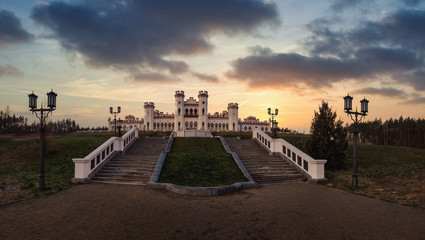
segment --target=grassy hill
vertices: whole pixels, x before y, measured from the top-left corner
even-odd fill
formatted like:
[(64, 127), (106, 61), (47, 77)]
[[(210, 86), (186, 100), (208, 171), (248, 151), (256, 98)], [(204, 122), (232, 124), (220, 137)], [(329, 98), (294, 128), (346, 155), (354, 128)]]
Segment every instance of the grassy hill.
[(231, 155), (225, 151), (219, 139), (211, 138), (175, 138), (171, 150), (167, 155), (160, 177), (159, 182), (167, 183), (171, 183), (179, 185), (208, 187), (230, 185), (236, 182), (244, 182), (248, 181), (244, 176)]
[[(326, 171), (325, 175), (330, 180), (322, 184), (332, 187), (353, 192), (371, 197), (407, 205), (425, 207), (425, 149), (393, 146), (389, 146), (365, 144), (358, 144), (358, 149), (357, 153), (358, 161), (358, 167), (359, 189), (355, 191), (351, 190), (352, 172), (352, 149), (353, 145), (351, 143), (346, 152), (346, 157), (344, 160), (345, 169), (334, 171)], [(295, 146), (303, 146), (308, 136), (302, 134), (296, 135), (282, 135), (280, 136)]]
[(39, 173), (39, 135), (20, 137), (0, 136), (0, 205), (25, 199), (31, 198), (35, 196), (47, 194), (68, 188), (73, 185), (70, 181), (74, 174), (74, 165), (72, 158), (84, 157), (112, 136), (111, 133), (90, 133), (75, 133), (62, 136), (50, 136), (46, 138), (45, 175), (45, 179), (47, 191), (41, 192), (38, 189)]

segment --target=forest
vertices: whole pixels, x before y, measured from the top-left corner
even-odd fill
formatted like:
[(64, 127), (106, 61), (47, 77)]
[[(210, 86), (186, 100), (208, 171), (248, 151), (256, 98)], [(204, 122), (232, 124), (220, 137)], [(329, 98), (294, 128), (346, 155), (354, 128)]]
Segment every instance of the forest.
[[(402, 116), (398, 119), (391, 118), (384, 122), (380, 119), (376, 119), (373, 121), (369, 121), (358, 124), (359, 136), (359, 140), (363, 143), (370, 143), (380, 145), (390, 145), (399, 146), (414, 147), (425, 148), (425, 119), (404, 118)], [(352, 131), (353, 127), (354, 127), (352, 123), (348, 128)]]
[[(21, 135), (25, 134), (38, 132), (40, 128), (40, 124), (38, 120), (31, 123), (29, 123), (27, 118), (23, 116), (17, 116), (11, 113), (8, 107), (6, 107), (5, 111), (1, 110), (0, 113), (0, 133), (15, 134)], [(82, 130), (90, 130), (90, 128), (84, 128), (79, 126), (74, 120), (68, 119), (64, 119), (62, 120), (58, 120), (54, 122), (50, 121), (47, 121), (45, 126), (46, 132), (50, 132), (60, 134), (64, 134)], [(92, 128), (92, 130), (107, 130), (107, 127), (98, 127), (96, 128)]]

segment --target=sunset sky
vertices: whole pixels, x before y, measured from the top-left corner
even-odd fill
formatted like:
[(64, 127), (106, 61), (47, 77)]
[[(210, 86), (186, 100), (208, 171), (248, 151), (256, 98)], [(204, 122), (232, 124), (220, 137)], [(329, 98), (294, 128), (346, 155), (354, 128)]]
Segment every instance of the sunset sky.
[(370, 101), (368, 120), (404, 117), (425, 118), (425, 0), (332, 0), (326, 1), (308, 0), (186, 0), (58, 1), (2, 0), (0, 4), (0, 109), (4, 110), (8, 105), (12, 113), (27, 116), (31, 122), (37, 119), (28, 110), (28, 94), (34, 91), (43, 102), (47, 92), (53, 89), (57, 94), (57, 108), (51, 119), (71, 118), (83, 126), (106, 126), (110, 107), (122, 106), (121, 118), (128, 114), (143, 117), (143, 102), (154, 101), (157, 110), (170, 113), (174, 111), (174, 91), (184, 90), (187, 97), (196, 97), (199, 90), (209, 91), (209, 113), (224, 111), (230, 102), (239, 103), (239, 118), (252, 115), (264, 120), (268, 119), (267, 108), (279, 108), (278, 126), (308, 132), (314, 112), (325, 99), (345, 122), (352, 122), (343, 112), (343, 97), (349, 93), (354, 97), (353, 105), (360, 107), (359, 101), (365, 97)]

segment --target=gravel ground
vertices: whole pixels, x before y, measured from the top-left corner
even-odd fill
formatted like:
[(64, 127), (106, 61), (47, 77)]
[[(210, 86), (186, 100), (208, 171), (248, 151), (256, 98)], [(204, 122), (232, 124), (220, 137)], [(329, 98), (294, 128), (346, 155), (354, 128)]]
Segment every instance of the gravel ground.
[(425, 239), (425, 209), (404, 206), (352, 194), (318, 185), (305, 183), (276, 185), (244, 190), (240, 192), (220, 197), (197, 197), (180, 195), (163, 190), (151, 190), (141, 186), (102, 184), (79, 185), (67, 190), (47, 196), (0, 207), (0, 239), (183, 239)]

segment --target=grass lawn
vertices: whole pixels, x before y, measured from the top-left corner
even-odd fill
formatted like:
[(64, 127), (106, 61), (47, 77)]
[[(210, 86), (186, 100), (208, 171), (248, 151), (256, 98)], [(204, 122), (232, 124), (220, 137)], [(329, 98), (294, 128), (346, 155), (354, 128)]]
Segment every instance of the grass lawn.
[(63, 136), (46, 136), (45, 179), (47, 190), (42, 192), (38, 191), (39, 171), (39, 136), (35, 135), (31, 138), (18, 139), (11, 137), (3, 138), (0, 135), (0, 205), (51, 193), (68, 188), (73, 185), (70, 180), (74, 175), (74, 164), (71, 159), (84, 157), (112, 136), (113, 133), (101, 133), (93, 132), (91, 133), (74, 133)]
[(219, 139), (205, 138), (175, 138), (171, 150), (167, 155), (159, 180), (159, 182), (166, 183), (170, 183), (187, 186), (197, 186), (208, 187), (230, 185), (236, 182), (244, 182), (248, 181), (244, 176), (235, 162), (231, 154), (227, 153), (223, 147)]
[[(328, 186), (375, 198), (412, 206), (417, 206), (425, 208), (425, 149), (393, 146), (389, 146), (365, 144), (358, 144), (358, 149), (357, 153), (358, 161), (358, 173), (359, 189), (355, 190), (351, 190), (352, 173), (352, 143), (346, 151), (346, 157), (344, 160), (345, 169), (333, 171), (326, 171), (325, 175), (329, 181), (321, 184)], [(293, 135), (278, 135), (303, 151), (304, 147), (298, 147), (304, 145), (308, 135), (297, 134)]]

